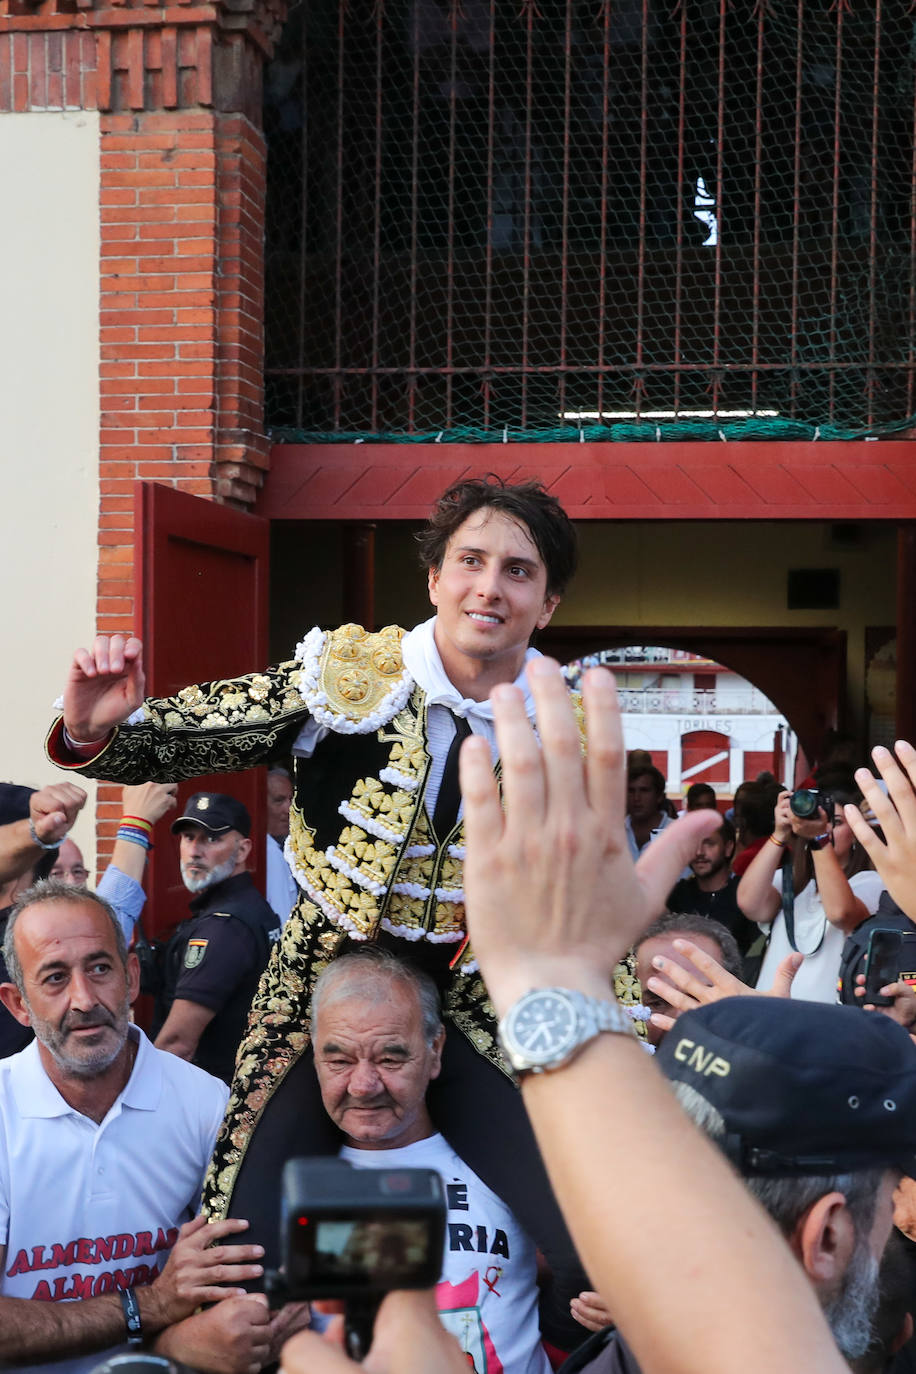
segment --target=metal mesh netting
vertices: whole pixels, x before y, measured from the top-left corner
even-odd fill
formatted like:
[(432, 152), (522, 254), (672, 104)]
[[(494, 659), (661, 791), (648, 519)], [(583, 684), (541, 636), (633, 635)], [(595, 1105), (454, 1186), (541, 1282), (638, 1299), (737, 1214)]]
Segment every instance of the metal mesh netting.
[(266, 79), (265, 119), (268, 141), (267, 266), (267, 417), (276, 435), (310, 440), (524, 438), (843, 437), (904, 429), (913, 415), (916, 333), (916, 21), (906, 0), (457, 0), (309, 0), (294, 7)]

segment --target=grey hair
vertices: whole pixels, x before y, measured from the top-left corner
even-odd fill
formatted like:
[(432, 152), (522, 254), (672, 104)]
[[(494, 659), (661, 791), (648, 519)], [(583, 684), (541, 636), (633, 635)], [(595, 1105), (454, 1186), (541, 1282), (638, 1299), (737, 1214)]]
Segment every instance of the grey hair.
[(682, 913), (668, 912), (657, 917), (645, 931), (638, 942), (637, 949), (648, 939), (670, 936), (675, 937), (706, 936), (718, 945), (721, 955), (719, 962), (728, 973), (743, 981), (743, 960), (735, 937), (724, 925), (712, 918), (694, 913)]
[(21, 995), (25, 996), (24, 979), (21, 964), (15, 946), (15, 929), (19, 918), (26, 909), (55, 902), (77, 906), (96, 905), (106, 914), (112, 924), (118, 956), (122, 965), (127, 968), (128, 952), (123, 930), (112, 906), (97, 894), (85, 887), (77, 887), (58, 879), (47, 879), (34, 884), (21, 894), (8, 917), (2, 951), (9, 977)]
[[(869, 1233), (873, 1222), (878, 1192), (887, 1171), (883, 1166), (848, 1173), (782, 1177), (742, 1175), (745, 1185), (773, 1219), (786, 1237), (790, 1236), (801, 1217), (819, 1198), (833, 1191), (842, 1193), (852, 1220), (857, 1240)], [(677, 1082), (671, 1084), (675, 1097), (691, 1120), (713, 1141), (721, 1140), (726, 1135), (726, 1124), (720, 1112), (690, 1084)]]
[(431, 1046), (442, 1029), (441, 1008), (439, 994), (433, 979), (421, 969), (403, 961), (386, 949), (373, 945), (368, 945), (333, 960), (317, 979), (312, 993), (310, 1015), (310, 1033), (314, 1041), (318, 1017), (322, 1008), (342, 999), (357, 996), (378, 1001), (378, 982), (404, 984), (412, 989), (420, 1006), (423, 1033), (427, 1044)]

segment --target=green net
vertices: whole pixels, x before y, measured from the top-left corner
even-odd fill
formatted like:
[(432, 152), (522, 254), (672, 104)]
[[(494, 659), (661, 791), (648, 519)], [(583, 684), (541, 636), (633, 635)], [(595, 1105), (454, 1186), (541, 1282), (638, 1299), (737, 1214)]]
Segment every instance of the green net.
[(312, 0), (294, 7), (265, 82), (265, 119), (268, 141), (266, 344), (267, 418), (277, 437), (310, 441), (500, 441), (839, 438), (901, 434), (913, 424), (916, 335), (916, 24), (907, 0), (618, 0)]

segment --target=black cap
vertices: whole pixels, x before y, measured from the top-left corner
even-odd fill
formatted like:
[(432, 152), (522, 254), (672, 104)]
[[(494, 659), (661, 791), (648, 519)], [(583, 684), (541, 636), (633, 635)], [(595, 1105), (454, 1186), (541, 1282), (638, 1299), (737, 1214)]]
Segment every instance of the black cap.
[(233, 829), (248, 837), (251, 831), (251, 819), (247, 808), (236, 799), (226, 794), (199, 791), (190, 797), (181, 816), (171, 824), (171, 833), (177, 833), (190, 824), (200, 826), (212, 834), (223, 834)]
[(906, 1032), (882, 1013), (799, 1000), (741, 996), (722, 1000), (681, 1015), (658, 1049), (657, 1062), (669, 1079), (690, 1085), (722, 1115), (726, 1136), (716, 1141), (743, 1174), (784, 1176), (828, 1174), (888, 1166), (916, 1177), (916, 1048)]
[(30, 812), (30, 799), (36, 789), (26, 786), (9, 783), (0, 783), (0, 826), (29, 818)]

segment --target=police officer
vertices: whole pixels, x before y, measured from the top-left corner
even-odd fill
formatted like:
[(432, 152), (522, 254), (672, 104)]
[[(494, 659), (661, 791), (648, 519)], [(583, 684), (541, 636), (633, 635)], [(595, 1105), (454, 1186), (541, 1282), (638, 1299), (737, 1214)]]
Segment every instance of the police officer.
[(155, 1045), (189, 1060), (230, 1083), (237, 1049), (247, 1023), (249, 1009), (272, 946), (280, 934), (280, 921), (256, 888), (245, 866), (251, 849), (251, 821), (246, 806), (227, 794), (203, 792), (194, 794), (170, 829), (179, 836), (181, 879), (192, 894), (191, 917), (178, 927), (167, 946), (164, 963), (164, 987), (157, 1005)]

